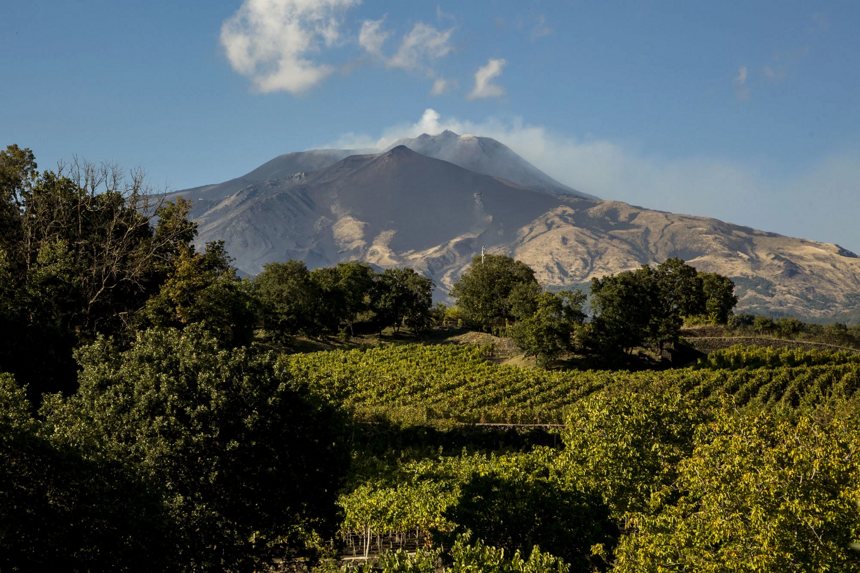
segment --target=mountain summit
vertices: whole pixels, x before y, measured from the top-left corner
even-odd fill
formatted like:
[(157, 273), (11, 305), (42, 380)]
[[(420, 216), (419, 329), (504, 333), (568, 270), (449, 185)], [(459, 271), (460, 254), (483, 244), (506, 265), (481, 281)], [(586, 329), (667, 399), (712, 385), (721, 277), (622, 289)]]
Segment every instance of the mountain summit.
[(555, 180), (541, 171), (503, 144), (491, 138), (468, 135), (458, 135), (451, 131), (447, 130), (439, 134), (432, 136), (425, 133), (413, 139), (400, 139), (390, 147), (403, 145), (423, 155), (450, 162), (466, 169), (482, 174), (500, 177), (528, 188), (560, 195), (569, 195), (589, 199), (597, 199), (597, 197), (573, 189)]
[(777, 235), (712, 219), (653, 211), (618, 202), (577, 197), (495, 140), (447, 133), (405, 140), (382, 153), (353, 153), (349, 150), (319, 150), (282, 155), (241, 177), (222, 183), (177, 192), (193, 201), (192, 218), (199, 223), (199, 243), (222, 239), (240, 271), (256, 275), (266, 262), (301, 259), (311, 268), (359, 259), (381, 267), (409, 266), (434, 280), (442, 297), (484, 246), (489, 252), (508, 254), (532, 266), (541, 282), (550, 287), (577, 287), (596, 277), (659, 263), (670, 257), (681, 257), (699, 270), (723, 274), (735, 280), (742, 310), (819, 318), (860, 307), (860, 258), (839, 246)]

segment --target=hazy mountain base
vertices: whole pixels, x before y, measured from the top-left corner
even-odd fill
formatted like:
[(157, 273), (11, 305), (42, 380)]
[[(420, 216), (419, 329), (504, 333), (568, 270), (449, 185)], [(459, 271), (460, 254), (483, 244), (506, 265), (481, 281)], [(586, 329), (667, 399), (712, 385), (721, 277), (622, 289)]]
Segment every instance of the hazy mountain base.
[(191, 216), (200, 223), (200, 242), (223, 239), (239, 270), (256, 275), (266, 262), (300, 258), (312, 268), (357, 259), (382, 267), (410, 266), (433, 279), (438, 287), (437, 298), (442, 298), (480, 249), (513, 256), (534, 268), (541, 283), (556, 288), (573, 288), (596, 278), (679, 256), (700, 270), (732, 277), (738, 286), (738, 310), (778, 316), (789, 315), (822, 320), (835, 316), (852, 318), (860, 307), (860, 258), (837, 245), (781, 236), (711, 219), (649, 210), (619, 202), (590, 200), (536, 191), (500, 178), (484, 175), (398, 147), (384, 153), (348, 157), (315, 171), (282, 176), (304, 162), (313, 168), (343, 154), (334, 151), (318, 164), (316, 155), (291, 154), (275, 160), (245, 177), (223, 184), (179, 192), (196, 203)]

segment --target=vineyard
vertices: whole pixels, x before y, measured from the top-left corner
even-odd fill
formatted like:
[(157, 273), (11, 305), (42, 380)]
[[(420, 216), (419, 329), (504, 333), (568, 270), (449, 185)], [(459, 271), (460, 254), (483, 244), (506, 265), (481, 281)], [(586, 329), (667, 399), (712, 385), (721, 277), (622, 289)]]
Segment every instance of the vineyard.
[(711, 354), (694, 367), (656, 372), (600, 371), (543, 371), (494, 364), (488, 360), (492, 347), (426, 345), (402, 345), (297, 355), (287, 358), (287, 368), (294, 374), (308, 381), (319, 393), (350, 408), (357, 419), (371, 420), (379, 417), (420, 422), (443, 421), (461, 423), (564, 423), (571, 407), (579, 400), (597, 391), (616, 392), (629, 390), (671, 389), (705, 403), (723, 394), (734, 396), (737, 406), (752, 405), (806, 409), (828, 401), (851, 397), (860, 390), (860, 356), (848, 353), (736, 347)]
[[(843, 352), (737, 347), (715, 352), (688, 368), (662, 371), (549, 371), (494, 364), (492, 346), (401, 345), (288, 356), (281, 364), (299, 379), (307, 380), (315, 392), (348, 408), (354, 419), (352, 470), (337, 502), (343, 512), (339, 537), (342, 557), (359, 559), (405, 550), (447, 546), (458, 536), (470, 531), (491, 544), (533, 548), (529, 539), (541, 539), (540, 549), (562, 558), (577, 570), (591, 569), (590, 547), (615, 547), (619, 542), (617, 526), (606, 523), (627, 523), (629, 511), (643, 511), (649, 496), (670, 486), (687, 464), (700, 463), (693, 442), (706, 446), (720, 436), (726, 424), (733, 428), (728, 435), (744, 448), (746, 433), (783, 431), (779, 421), (846, 403), (860, 393), (860, 356)], [(487, 446), (488, 440), (434, 442), (421, 432), (475, 437), (475, 424), (563, 424), (567, 427), (547, 442), (533, 436), (501, 446)], [(814, 468), (804, 478), (785, 473), (786, 487), (818, 487)], [(841, 445), (856, 440), (855, 429), (827, 429)], [(851, 524), (853, 502), (838, 507)], [(820, 434), (809, 435), (810, 448), (819, 448)], [(760, 459), (756, 453), (743, 463), (753, 467)], [(493, 536), (503, 531), (520, 539)], [(521, 427), (516, 432), (535, 431)]]

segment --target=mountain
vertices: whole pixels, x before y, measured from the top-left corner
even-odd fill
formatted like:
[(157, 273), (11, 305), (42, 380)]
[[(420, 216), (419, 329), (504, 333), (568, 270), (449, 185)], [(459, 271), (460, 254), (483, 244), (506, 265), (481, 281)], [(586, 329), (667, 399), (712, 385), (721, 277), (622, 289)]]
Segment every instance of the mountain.
[(220, 184), (203, 186), (182, 191), (178, 193), (190, 197), (205, 193), (208, 199), (225, 198), (248, 186), (259, 182), (291, 177), (297, 173), (315, 171), (329, 166), (349, 156), (359, 154), (362, 150), (346, 150), (322, 149), (303, 152), (289, 153), (279, 156), (264, 164), (245, 175)]
[(597, 197), (580, 192), (558, 182), (541, 171), (501, 143), (491, 138), (479, 137), (472, 135), (459, 135), (447, 130), (442, 133), (434, 136), (423, 134), (416, 138), (398, 140), (391, 147), (403, 145), (420, 154), (449, 162), (469, 170), (482, 174), (500, 177), (528, 188), (555, 194), (570, 195), (588, 199), (597, 199)]
[(860, 308), (860, 258), (836, 245), (781, 236), (711, 219), (653, 211), (618, 202), (588, 199), (518, 184), (495, 174), (483, 174), (421, 154), (402, 144), (382, 153), (351, 155), (332, 161), (347, 150), (288, 154), (275, 159), (243, 177), (219, 184), (177, 192), (193, 201), (192, 217), (199, 223), (199, 243), (223, 239), (239, 270), (256, 275), (266, 262), (301, 258), (312, 268), (358, 258), (380, 267), (411, 266), (434, 280), (442, 297), (483, 246), (490, 252), (508, 254), (530, 264), (543, 284), (553, 287), (574, 287), (601, 276), (679, 256), (700, 270), (718, 272), (735, 279), (743, 310), (819, 318)]
[(383, 266), (391, 266), (401, 254), (431, 251), (451, 241), (471, 245), (454, 258), (469, 257), (479, 235), (488, 246), (515, 241), (517, 230), (559, 204), (554, 195), (528, 189), (501, 179), (475, 173), (447, 162), (420, 155), (402, 145), (382, 154), (350, 156), (326, 168), (309, 173), (302, 172), (289, 177), (252, 183), (225, 197), (224, 187), (198, 188), (187, 194), (195, 202), (191, 216), (198, 222), (201, 240), (224, 239), (239, 268), (248, 273), (257, 273), (265, 262), (292, 258), (305, 260), (311, 266), (334, 264), (340, 260), (358, 258)]

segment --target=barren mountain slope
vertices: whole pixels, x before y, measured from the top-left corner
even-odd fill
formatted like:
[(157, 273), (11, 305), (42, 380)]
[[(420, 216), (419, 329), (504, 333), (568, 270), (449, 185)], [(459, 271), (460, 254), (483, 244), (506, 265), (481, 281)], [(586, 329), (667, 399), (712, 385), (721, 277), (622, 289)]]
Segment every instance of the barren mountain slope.
[(181, 192), (195, 201), (192, 217), (200, 224), (200, 242), (223, 239), (240, 270), (256, 275), (266, 262), (301, 258), (312, 268), (355, 258), (384, 267), (409, 265), (435, 280), (442, 297), (483, 246), (490, 251), (510, 254), (534, 267), (542, 283), (553, 287), (578, 286), (596, 277), (659, 262), (676, 255), (702, 270), (718, 272), (735, 279), (743, 309), (819, 317), (860, 307), (860, 259), (837, 246), (767, 233), (711, 219), (652, 211), (617, 202), (590, 200), (535, 191), (499, 178), (483, 175), (399, 147), (382, 154), (350, 156), (320, 170), (253, 182), (229, 194), (222, 185)]
[[(383, 266), (394, 264), (397, 258), (418, 252), (433, 252), (454, 240), (464, 254), (454, 258), (470, 257), (479, 236), (485, 245), (491, 246), (513, 241), (520, 228), (559, 204), (556, 196), (527, 189), (503, 180), (471, 172), (449, 163), (421, 155), (401, 146), (383, 154), (352, 156), (324, 169), (283, 179), (254, 183), (223, 199), (219, 190), (197, 192), (192, 197), (196, 203), (191, 214), (199, 224), (201, 241), (223, 239), (240, 269), (250, 273), (259, 272), (265, 262), (299, 257), (312, 266), (331, 264), (343, 259), (360, 258)], [(446, 249), (445, 260), (445, 267), (456, 263)]]
[(593, 199), (597, 198), (569, 187), (555, 180), (535, 167), (503, 144), (491, 138), (468, 135), (460, 135), (447, 130), (442, 133), (434, 136), (423, 134), (416, 138), (398, 140), (392, 147), (403, 145), (420, 154), (450, 162), (463, 168), (479, 173), (499, 177), (529, 188), (555, 194), (570, 195), (582, 198)]
[(633, 269), (642, 264), (657, 264), (672, 256), (681, 257), (699, 270), (723, 274), (735, 280), (741, 309), (810, 316), (824, 316), (841, 309), (860, 307), (860, 258), (836, 245), (786, 237), (726, 223), (714, 219), (650, 211), (618, 202), (603, 202), (580, 208), (576, 205), (560, 206), (521, 229), (518, 239), (505, 247), (502, 251), (530, 263), (543, 283), (561, 286), (572, 286), (614, 272)]

